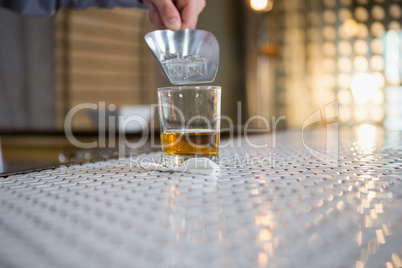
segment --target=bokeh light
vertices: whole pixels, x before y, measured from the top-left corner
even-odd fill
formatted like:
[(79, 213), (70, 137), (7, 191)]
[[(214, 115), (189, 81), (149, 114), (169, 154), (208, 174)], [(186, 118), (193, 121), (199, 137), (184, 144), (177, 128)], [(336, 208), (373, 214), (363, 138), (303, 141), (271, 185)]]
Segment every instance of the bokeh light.
[(340, 32), (340, 36), (344, 38), (349, 38), (355, 36), (358, 32), (359, 27), (357, 22), (355, 20), (351, 19), (346, 19), (339, 30)]
[(377, 87), (376, 81), (373, 76), (367, 73), (361, 73), (356, 75), (355, 75), (352, 80), (351, 87), (352, 92), (356, 103), (360, 103), (361, 104), (366, 103), (373, 98), (376, 94), (378, 90), (378, 85)]
[(257, 11), (268, 11), (272, 10), (273, 6), (273, 2), (270, 0), (250, 0), (250, 4), (251, 8)]
[(364, 106), (355, 106), (353, 111), (354, 119), (358, 122), (363, 122), (367, 120), (368, 115), (368, 111), (366, 107)]

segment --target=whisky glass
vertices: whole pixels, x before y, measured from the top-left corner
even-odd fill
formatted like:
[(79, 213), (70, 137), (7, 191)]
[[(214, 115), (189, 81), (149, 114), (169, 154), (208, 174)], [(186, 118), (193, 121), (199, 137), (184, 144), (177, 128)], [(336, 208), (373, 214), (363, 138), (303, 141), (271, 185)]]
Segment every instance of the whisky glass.
[(177, 167), (186, 160), (193, 158), (207, 158), (218, 164), (219, 158), (220, 122), (221, 98), (221, 88), (218, 86), (174, 86), (158, 88), (158, 96), (159, 114), (161, 129), (161, 139), (162, 165), (169, 167)]

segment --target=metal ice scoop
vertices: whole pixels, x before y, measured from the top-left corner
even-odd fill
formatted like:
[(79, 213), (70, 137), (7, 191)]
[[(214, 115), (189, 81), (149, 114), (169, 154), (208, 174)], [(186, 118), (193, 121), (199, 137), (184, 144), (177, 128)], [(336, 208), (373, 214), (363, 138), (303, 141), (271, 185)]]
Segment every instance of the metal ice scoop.
[(145, 40), (153, 55), (161, 72), (172, 84), (177, 85), (187, 84), (208, 83), (214, 81), (217, 71), (219, 63), (219, 45), (214, 35), (207, 31), (201, 30), (183, 29), (178, 31), (164, 30), (159, 30), (151, 32), (145, 35)]

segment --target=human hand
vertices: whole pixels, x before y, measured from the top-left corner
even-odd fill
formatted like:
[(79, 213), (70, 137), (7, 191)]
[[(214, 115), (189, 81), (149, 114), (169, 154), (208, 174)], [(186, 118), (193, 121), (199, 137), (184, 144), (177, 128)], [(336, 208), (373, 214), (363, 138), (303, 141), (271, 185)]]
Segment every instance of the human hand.
[(194, 29), (197, 23), (199, 15), (204, 8), (206, 4), (205, 0), (143, 0), (143, 2), (149, 9), (149, 13), (150, 21), (155, 25), (157, 29), (164, 29), (177, 30), (187, 28)]

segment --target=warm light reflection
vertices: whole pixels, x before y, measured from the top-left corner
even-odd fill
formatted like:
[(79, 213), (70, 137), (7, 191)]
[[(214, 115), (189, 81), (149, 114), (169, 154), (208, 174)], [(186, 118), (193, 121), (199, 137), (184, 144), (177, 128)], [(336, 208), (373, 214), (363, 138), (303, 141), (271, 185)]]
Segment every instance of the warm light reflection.
[(375, 220), (376, 218), (377, 220), (378, 216), (375, 210), (376, 209), (371, 209), (369, 213), (370, 213), (370, 217)]
[(372, 226), (372, 221), (370, 216), (369, 215), (365, 215), (364, 220), (364, 227), (369, 228), (373, 227)]
[(252, 195), (258, 195), (259, 194), (259, 190), (257, 189), (251, 189), (250, 192)]
[(255, 224), (258, 226), (263, 226), (268, 227), (272, 230), (274, 228), (274, 224), (273, 215), (270, 213), (268, 213), (264, 215), (257, 215), (255, 219)]
[(271, 0), (250, 0), (250, 4), (251, 8), (257, 11), (268, 11), (272, 10), (273, 6), (273, 1)]
[(401, 267), (402, 265), (402, 260), (400, 256), (397, 255), (399, 254), (393, 253), (392, 254), (392, 260), (395, 265), (395, 267)]
[[(262, 215), (257, 215), (255, 219), (255, 224), (260, 228), (259, 232), (257, 236), (257, 240), (261, 243), (262, 247), (264, 250), (263, 254), (258, 256), (258, 261), (261, 267), (265, 267), (265, 264), (268, 262), (268, 258), (273, 256), (274, 252), (274, 248), (275, 240), (272, 231), (274, 228), (274, 221), (273, 212), (269, 211)], [(277, 238), (275, 243), (278, 243)]]
[(358, 246), (361, 246), (362, 242), (362, 231), (360, 231), (362, 230), (358, 231), (356, 237), (356, 241)]
[(375, 204), (375, 209), (377, 213), (383, 213), (383, 204), (381, 203), (377, 204)]
[(357, 142), (359, 146), (359, 150), (364, 154), (368, 154), (373, 152), (374, 146), (375, 141), (377, 136), (377, 131), (375, 127), (367, 124), (360, 125), (357, 131), (357, 137), (358, 141)]
[(385, 236), (383, 230), (379, 229), (377, 230), (376, 231), (376, 237), (379, 244), (385, 244), (386, 241)]
[(383, 232), (385, 236), (388, 236), (392, 233), (390, 233), (387, 225), (385, 224), (382, 225)]
[(356, 263), (355, 268), (364, 268), (365, 265), (363, 261), (356, 261)]
[(270, 241), (271, 241), (272, 237), (272, 233), (267, 229), (260, 229), (259, 235), (258, 236), (258, 240), (263, 242)]
[(267, 242), (263, 244), (263, 248), (265, 252), (266, 252), (269, 257), (272, 257), (273, 255), (274, 245), (275, 244), (271, 242)]
[(369, 255), (373, 255), (378, 251), (379, 245), (377, 239), (374, 237), (372, 238), (368, 241), (367, 248), (367, 252)]
[(268, 262), (268, 258), (267, 254), (263, 253), (264, 252), (259, 252), (258, 255), (258, 263), (259, 267), (266, 267), (266, 266)]
[(362, 73), (355, 75), (353, 79), (352, 78), (351, 89), (356, 102), (361, 104), (366, 103), (369, 101), (377, 94), (378, 88), (376, 81), (372, 75), (365, 73)]

